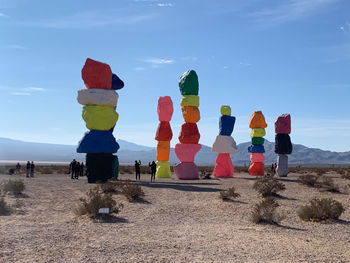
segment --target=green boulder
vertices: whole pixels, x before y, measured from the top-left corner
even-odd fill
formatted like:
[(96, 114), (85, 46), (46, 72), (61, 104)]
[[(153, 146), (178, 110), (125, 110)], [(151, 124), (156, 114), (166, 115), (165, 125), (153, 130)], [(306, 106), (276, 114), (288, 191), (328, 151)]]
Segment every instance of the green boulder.
[(198, 77), (195, 71), (193, 70), (189, 70), (182, 75), (179, 81), (179, 85), (181, 94), (184, 95), (198, 95), (199, 87)]
[(264, 143), (264, 141), (265, 139), (261, 137), (253, 137), (251, 140), (253, 145), (263, 145)]

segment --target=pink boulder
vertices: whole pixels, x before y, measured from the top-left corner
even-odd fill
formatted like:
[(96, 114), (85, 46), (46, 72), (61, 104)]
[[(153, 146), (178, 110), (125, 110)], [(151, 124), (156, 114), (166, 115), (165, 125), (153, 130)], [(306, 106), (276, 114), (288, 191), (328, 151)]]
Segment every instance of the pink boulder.
[(159, 97), (158, 102), (158, 109), (157, 107), (159, 121), (161, 121), (170, 122), (173, 112), (173, 103), (170, 97), (168, 96), (162, 96), (164, 97)]
[(193, 163), (194, 161), (195, 156), (197, 153), (201, 148), (202, 147), (201, 144), (185, 144), (179, 143), (175, 145), (175, 153), (178, 158), (181, 161), (179, 162), (184, 162)]
[(291, 132), (291, 119), (290, 114), (284, 114), (280, 116), (279, 116), (276, 121), (275, 124), (275, 133), (280, 134), (290, 134)]
[(234, 167), (229, 153), (219, 153), (216, 160), (216, 164), (213, 173), (215, 177), (226, 178), (232, 178), (234, 175)]
[(173, 167), (174, 171), (176, 175), (179, 179), (188, 180), (194, 180), (199, 179), (199, 176), (197, 166), (192, 162), (183, 162)]
[(250, 159), (252, 163), (257, 163), (255, 162), (263, 163), (265, 160), (264, 154), (262, 153), (251, 153), (250, 155)]

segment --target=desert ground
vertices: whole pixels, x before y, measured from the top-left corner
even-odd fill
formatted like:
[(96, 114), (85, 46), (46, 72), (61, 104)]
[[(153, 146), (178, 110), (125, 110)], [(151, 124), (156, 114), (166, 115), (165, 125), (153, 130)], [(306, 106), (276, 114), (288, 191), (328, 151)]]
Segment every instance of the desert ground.
[[(281, 180), (286, 186), (286, 190), (281, 193), (279, 212), (285, 215), (285, 219), (279, 225), (255, 224), (250, 221), (251, 208), (262, 199), (252, 187), (255, 178), (245, 173), (236, 173), (235, 178), (186, 181), (180, 181), (174, 176), (170, 179), (159, 179), (154, 183), (150, 183), (150, 174), (142, 174), (140, 183), (145, 193), (144, 202), (129, 202), (123, 195), (114, 195), (115, 199), (125, 205), (115, 220), (109, 221), (93, 220), (86, 217), (77, 217), (73, 211), (87, 190), (95, 186), (87, 184), (86, 176), (76, 180), (71, 180), (68, 174), (60, 174), (38, 174), (33, 178), (26, 178), (22, 175), (0, 175), (0, 182), (21, 178), (26, 186), (24, 197), (5, 196), (5, 200), (12, 205), (17, 204), (16, 211), (10, 215), (0, 217), (0, 262), (147, 262), (337, 262), (350, 262), (350, 196), (346, 188), (350, 181), (341, 178), (336, 174), (330, 174), (343, 189), (343, 193), (339, 194), (324, 192), (298, 184), (296, 180), (299, 175), (294, 173)], [(330, 223), (303, 222), (297, 215), (298, 208), (306, 203), (314, 197), (331, 197), (341, 202), (346, 209), (339, 221)], [(233, 202), (225, 202), (219, 199), (219, 191), (234, 186), (241, 197)], [(134, 179), (133, 174), (120, 174), (120, 180)]]

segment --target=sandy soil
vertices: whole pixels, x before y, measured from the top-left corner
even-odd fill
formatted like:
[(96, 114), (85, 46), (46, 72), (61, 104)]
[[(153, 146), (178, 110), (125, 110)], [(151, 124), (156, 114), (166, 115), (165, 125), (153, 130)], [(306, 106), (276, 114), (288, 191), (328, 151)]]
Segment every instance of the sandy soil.
[[(125, 204), (117, 221), (107, 223), (95, 222), (86, 218), (77, 218), (72, 211), (78, 205), (78, 199), (92, 186), (87, 184), (86, 178), (72, 181), (67, 175), (54, 174), (50, 175), (38, 175), (34, 178), (23, 179), (27, 187), (25, 191), (27, 197), (19, 198), (23, 206), (10, 216), (0, 216), (0, 262), (350, 262), (350, 195), (327, 193), (296, 184), (297, 175), (293, 174), (283, 180), (287, 188), (282, 194), (285, 198), (279, 200), (280, 206), (279, 211), (287, 216), (280, 226), (272, 225), (257, 225), (250, 222), (250, 210), (261, 199), (252, 188), (255, 179), (246, 174), (236, 174), (234, 179), (186, 181), (180, 181), (176, 179), (162, 179), (155, 183), (149, 183), (149, 175), (142, 175), (142, 185), (146, 194), (144, 203), (129, 203), (123, 196), (115, 195), (115, 199)], [(332, 197), (343, 203), (346, 209), (339, 222), (330, 224), (302, 222), (295, 212), (300, 206), (308, 203), (314, 197)], [(223, 202), (218, 197), (220, 191), (233, 185), (241, 195), (238, 202)], [(344, 186), (350, 183), (336, 175), (329, 175), (335, 177), (338, 184)], [(6, 196), (7, 203), (14, 204), (17, 198)], [(9, 179), (9, 175), (0, 175), (0, 182)], [(133, 179), (132, 175), (121, 175), (121, 179)]]

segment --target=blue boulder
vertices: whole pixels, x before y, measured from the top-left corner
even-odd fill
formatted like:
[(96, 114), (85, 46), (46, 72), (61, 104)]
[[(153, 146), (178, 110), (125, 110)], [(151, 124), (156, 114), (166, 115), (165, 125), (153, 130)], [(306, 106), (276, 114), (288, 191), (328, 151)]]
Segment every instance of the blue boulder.
[(252, 145), (248, 147), (248, 152), (253, 153), (265, 153), (265, 150), (263, 145), (253, 145), (255, 144)]
[(124, 87), (124, 83), (116, 74), (112, 74), (112, 80), (111, 89), (114, 90), (118, 90), (123, 88)]
[(219, 126), (219, 135), (231, 136), (231, 135), (233, 131), (234, 126), (236, 118), (233, 116), (224, 115), (220, 117)]
[(78, 153), (116, 153), (120, 147), (118, 143), (116, 141), (112, 133), (108, 131), (92, 130), (90, 131), (85, 133), (85, 134), (81, 141), (79, 142), (77, 150)]

